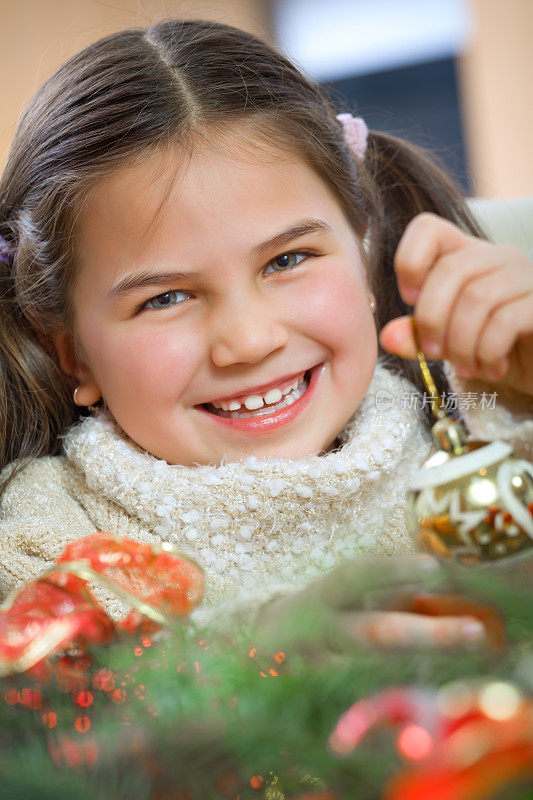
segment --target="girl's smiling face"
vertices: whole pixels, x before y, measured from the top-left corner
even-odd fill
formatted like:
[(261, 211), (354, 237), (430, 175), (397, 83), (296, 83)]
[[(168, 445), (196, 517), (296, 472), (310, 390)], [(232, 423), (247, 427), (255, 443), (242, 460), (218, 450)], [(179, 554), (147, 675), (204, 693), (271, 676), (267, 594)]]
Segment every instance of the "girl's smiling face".
[[(368, 387), (377, 359), (377, 338), (358, 240), (333, 192), (304, 161), (272, 149), (268, 158), (230, 148), (223, 152), (198, 148), (190, 160), (180, 159), (179, 152), (160, 151), (99, 181), (78, 219), (80, 268), (72, 296), (77, 358), (67, 335), (55, 337), (63, 369), (74, 374), (80, 386), (79, 401), (90, 405), (102, 395), (119, 426), (138, 446), (171, 464), (191, 465), (238, 461), (251, 455), (297, 458), (327, 450), (358, 407)], [(291, 378), (314, 368), (310, 389), (275, 422), (271, 413), (257, 418), (253, 423), (236, 423), (207, 411), (202, 404), (255, 393), (254, 388), (292, 384)]]

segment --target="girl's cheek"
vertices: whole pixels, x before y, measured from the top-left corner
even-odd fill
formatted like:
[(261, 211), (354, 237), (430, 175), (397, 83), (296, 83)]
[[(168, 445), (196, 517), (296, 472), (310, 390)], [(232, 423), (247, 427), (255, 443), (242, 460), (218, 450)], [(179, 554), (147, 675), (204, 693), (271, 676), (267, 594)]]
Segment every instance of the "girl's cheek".
[(182, 386), (186, 386), (189, 378), (200, 358), (200, 345), (198, 337), (188, 333), (184, 326), (177, 327), (169, 325), (163, 329), (148, 329), (137, 339), (137, 346), (131, 354), (128, 366), (128, 377), (133, 380), (140, 374), (146, 375), (146, 379), (162, 381), (174, 392)]
[(369, 305), (364, 286), (357, 274), (345, 274), (332, 270), (327, 279), (321, 278), (302, 295), (299, 305), (302, 314), (323, 338), (325, 344), (329, 343), (343, 348), (343, 344), (354, 345), (354, 336), (360, 336), (368, 325)]
[(131, 392), (132, 387), (137, 391), (164, 395), (168, 393), (174, 397), (187, 386), (190, 375), (194, 374), (200, 356), (198, 339), (183, 330), (177, 331), (173, 325), (153, 327), (139, 325), (135, 331), (131, 325), (120, 331), (110, 329), (92, 342), (91, 346), (94, 356), (95, 371), (101, 385), (126, 395)]

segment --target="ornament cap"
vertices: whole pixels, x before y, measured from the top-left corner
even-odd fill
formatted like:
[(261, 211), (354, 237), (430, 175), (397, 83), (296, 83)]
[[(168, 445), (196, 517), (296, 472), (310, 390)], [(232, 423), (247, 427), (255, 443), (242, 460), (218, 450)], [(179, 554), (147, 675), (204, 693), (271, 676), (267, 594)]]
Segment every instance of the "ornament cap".
[(448, 417), (444, 417), (436, 422), (432, 428), (432, 435), (435, 446), (438, 450), (442, 450), (457, 456), (463, 454), (468, 448), (469, 435), (461, 423), (457, 420)]

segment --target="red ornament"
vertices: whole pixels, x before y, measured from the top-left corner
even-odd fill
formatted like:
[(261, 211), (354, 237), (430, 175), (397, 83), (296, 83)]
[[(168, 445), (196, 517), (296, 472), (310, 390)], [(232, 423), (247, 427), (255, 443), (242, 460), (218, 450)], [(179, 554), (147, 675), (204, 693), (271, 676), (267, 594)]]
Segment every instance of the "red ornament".
[(358, 702), (342, 715), (329, 739), (330, 749), (338, 756), (347, 756), (373, 728), (387, 726), (399, 730), (396, 742), (397, 749), (409, 764), (408, 768), (392, 779), (386, 789), (383, 800), (484, 800), (514, 780), (533, 780), (533, 700), (524, 697), (519, 689), (511, 682), (494, 681), (485, 683), (454, 682), (433, 693), (406, 687), (390, 688)]
[(91, 718), (85, 715), (78, 717), (75, 721), (75, 729), (80, 733), (85, 733), (90, 729), (91, 725)]
[(127, 696), (126, 692), (122, 689), (117, 688), (112, 692), (111, 696), (112, 702), (119, 704), (125, 702)]
[(44, 726), (51, 729), (57, 726), (57, 716), (56, 712), (50, 710), (43, 713), (42, 718)]
[(73, 697), (74, 702), (80, 707), (83, 708), (89, 707), (93, 702), (93, 694), (89, 691), (82, 691), (78, 693)]

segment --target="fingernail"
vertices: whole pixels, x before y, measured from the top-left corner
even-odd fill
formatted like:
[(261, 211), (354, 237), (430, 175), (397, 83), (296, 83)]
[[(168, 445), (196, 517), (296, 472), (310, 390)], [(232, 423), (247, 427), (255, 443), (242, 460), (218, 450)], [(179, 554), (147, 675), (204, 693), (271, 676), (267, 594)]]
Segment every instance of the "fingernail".
[(404, 288), (401, 293), (405, 302), (411, 305), (415, 304), (420, 294), (420, 290), (413, 288)]
[(484, 627), (481, 622), (474, 620), (465, 622), (462, 626), (462, 632), (466, 641), (477, 642), (485, 638), (485, 631)]
[(440, 355), (441, 349), (440, 344), (431, 340), (427, 340), (423, 339), (421, 343), (422, 350), (427, 357), (432, 358), (436, 358)]

